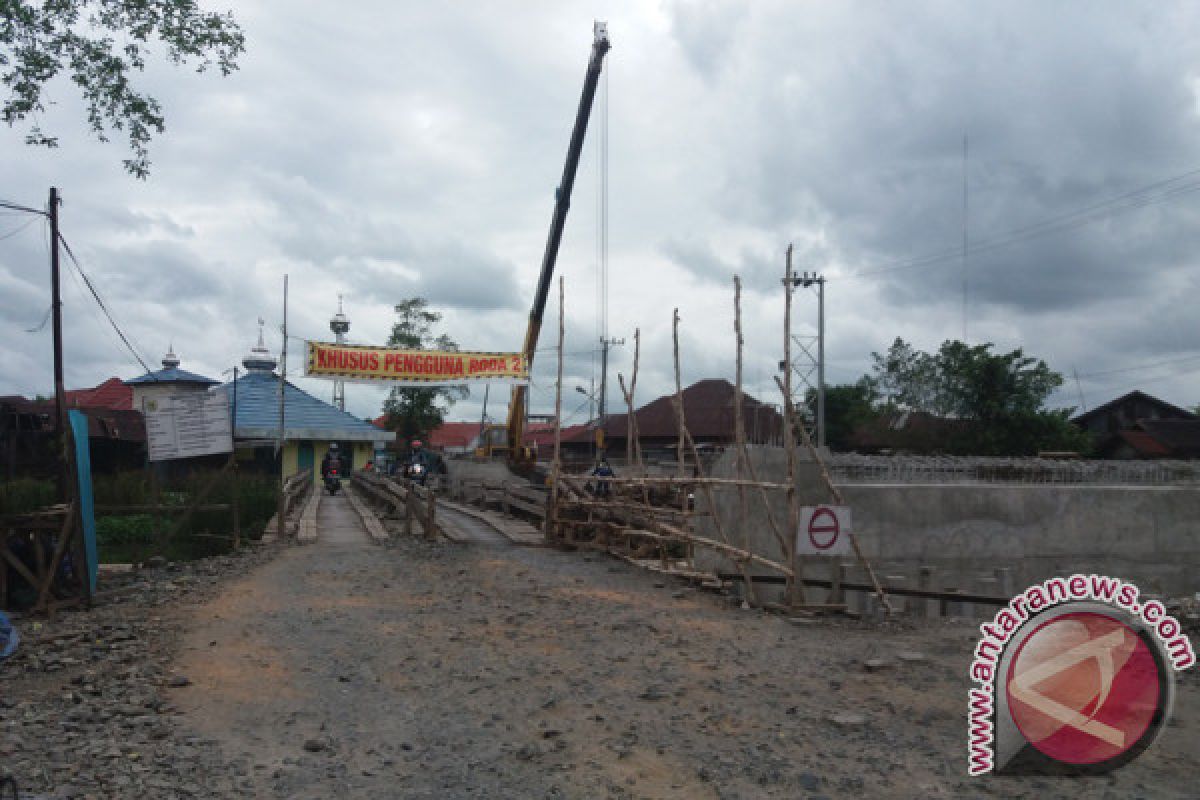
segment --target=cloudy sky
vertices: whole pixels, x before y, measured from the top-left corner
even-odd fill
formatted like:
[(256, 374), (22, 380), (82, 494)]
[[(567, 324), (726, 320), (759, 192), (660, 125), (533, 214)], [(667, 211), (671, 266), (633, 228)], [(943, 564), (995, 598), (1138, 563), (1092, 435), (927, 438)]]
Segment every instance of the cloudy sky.
[[(1195, 306), (1200, 290), (1200, 11), (1194, 3), (946, 2), (329, 3), (292, 0), (234, 8), (248, 41), (239, 71), (226, 78), (156, 63), (142, 78), (166, 110), (167, 132), (152, 143), (152, 176), (142, 183), (123, 172), (121, 135), (102, 145), (87, 134), (82, 104), (69, 82), (53, 83), (41, 128), (62, 138), (56, 151), (24, 146), (25, 128), (0, 129), (0, 200), (41, 207), (51, 184), (63, 192), (62, 231), (144, 360), (155, 366), (171, 342), (187, 369), (220, 378), (255, 342), (258, 316), (266, 317), (268, 347), (279, 352), (283, 275), (290, 275), (289, 372), (301, 387), (328, 398), (330, 384), (301, 376), (303, 338), (325, 339), (342, 292), (354, 342), (383, 343), (397, 302), (419, 294), (445, 315), (442, 328), (467, 349), (519, 350), (591, 43), (593, 18), (608, 19), (613, 48), (606, 60), (609, 211), (609, 334), (627, 341), (612, 351), (613, 372), (630, 372), (634, 328), (642, 329), (641, 402), (671, 389), (671, 312), (680, 308), (684, 381), (734, 376), (733, 273), (744, 280), (747, 390), (776, 403), (772, 379), (782, 348), (783, 252), (794, 242), (797, 268), (827, 276), (827, 380), (850, 382), (898, 335), (927, 350), (965, 334), (969, 341), (1024, 348), (1070, 378), (1053, 404), (1093, 406), (1135, 387), (1188, 406), (1200, 403), (1200, 363)], [(49, 306), (47, 236), (42, 223), (3, 213), (0, 226), (0, 394), (48, 392), (52, 386), (49, 328), (38, 329)], [(567, 388), (589, 384), (596, 368), (599, 115), (594, 115), (558, 264), (567, 286)], [(73, 276), (64, 278), (67, 384), (77, 388), (142, 371)], [(534, 371), (533, 412), (552, 411), (556, 302), (552, 297)], [(385, 389), (351, 385), (348, 408), (360, 417), (378, 414)], [(815, 323), (815, 299), (797, 296), (796, 332)], [(451, 418), (478, 419), (482, 390), (454, 408)], [(587, 399), (572, 391), (563, 411), (573, 422), (587, 417)], [(965, 165), (969, 253), (963, 271)]]

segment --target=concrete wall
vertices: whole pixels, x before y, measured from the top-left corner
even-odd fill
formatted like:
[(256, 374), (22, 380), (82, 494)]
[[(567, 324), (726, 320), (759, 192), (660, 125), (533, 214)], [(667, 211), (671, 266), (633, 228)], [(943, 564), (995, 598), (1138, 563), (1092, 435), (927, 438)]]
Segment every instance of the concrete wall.
[(840, 487), (854, 516), (854, 525), (864, 550), (888, 572), (910, 571), (922, 563), (939, 567), (939, 584), (971, 589), (971, 575), (999, 566), (1012, 567), (1016, 589), (1050, 576), (1082, 572), (1097, 572), (1132, 580), (1147, 591), (1181, 594), (1200, 591), (1200, 487), (1053, 485), (855, 485)]
[[(935, 485), (854, 485), (839, 486), (852, 511), (855, 533), (879, 575), (902, 575), (914, 586), (918, 566), (935, 567), (934, 588), (998, 591), (988, 580), (996, 567), (1012, 567), (1015, 589), (1056, 574), (1098, 572), (1132, 580), (1146, 591), (1185, 595), (1200, 591), (1200, 487), (1142, 486), (957, 484)], [(720, 518), (736, 544), (747, 534), (753, 550), (769, 558), (781, 558), (757, 489), (748, 491), (748, 508), (743, 521), (737, 490), (722, 489), (715, 495)], [(787, 473), (782, 449), (752, 449), (759, 480), (783, 482)], [(814, 464), (804, 463), (798, 472), (797, 489), (802, 505), (829, 501)], [(787, 520), (784, 492), (772, 492), (770, 506), (778, 524)], [(733, 476), (733, 454), (727, 452), (714, 467), (713, 476)], [(710, 553), (697, 555), (705, 567), (731, 571), (733, 566)], [(715, 536), (715, 528), (709, 523), (700, 526)], [(697, 499), (700, 506), (707, 505), (702, 494)]]

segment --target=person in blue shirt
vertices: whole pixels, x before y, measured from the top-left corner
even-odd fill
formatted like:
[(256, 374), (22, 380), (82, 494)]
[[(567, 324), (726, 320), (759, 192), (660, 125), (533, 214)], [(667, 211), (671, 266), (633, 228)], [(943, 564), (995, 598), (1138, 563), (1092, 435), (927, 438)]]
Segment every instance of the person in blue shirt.
[[(609, 464), (605, 456), (601, 455), (597, 464), (590, 474), (596, 477), (615, 477), (615, 473)], [(593, 492), (597, 497), (606, 498), (611, 495), (612, 486), (610, 482), (606, 481), (595, 481), (593, 485)]]

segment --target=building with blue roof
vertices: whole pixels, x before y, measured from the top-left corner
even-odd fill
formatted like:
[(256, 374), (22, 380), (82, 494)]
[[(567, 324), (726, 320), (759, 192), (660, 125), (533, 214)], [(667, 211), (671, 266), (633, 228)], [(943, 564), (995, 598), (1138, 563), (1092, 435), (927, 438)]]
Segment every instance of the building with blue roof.
[(318, 466), (331, 443), (337, 442), (345, 465), (351, 469), (359, 469), (372, 460), (376, 449), (395, 439), (395, 433), (377, 428), (281, 379), (275, 372), (277, 361), (265, 347), (260, 321), (259, 341), (242, 362), (247, 372), (224, 385), (230, 400), (235, 442), (262, 442), (263, 448), (273, 450), (280, 428), (280, 408), (279, 395), (281, 383), (284, 391), (282, 478), (286, 479), (300, 470)]
[(161, 361), (163, 368), (123, 382), (132, 389), (132, 409), (145, 413), (146, 407), (145, 401), (183, 393), (209, 391), (210, 387), (219, 385), (219, 381), (178, 368), (181, 360), (173, 353), (173, 344)]

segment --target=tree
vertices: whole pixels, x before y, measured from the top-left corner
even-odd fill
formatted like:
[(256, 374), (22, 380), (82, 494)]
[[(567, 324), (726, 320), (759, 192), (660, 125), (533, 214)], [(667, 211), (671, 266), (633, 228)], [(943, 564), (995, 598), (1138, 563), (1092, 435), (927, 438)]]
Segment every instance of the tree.
[(87, 105), (88, 124), (99, 140), (107, 142), (109, 130), (126, 130), (133, 157), (123, 161), (126, 171), (143, 180), (149, 173), (148, 144), (154, 133), (162, 133), (166, 124), (158, 100), (132, 87), (130, 73), (143, 71), (154, 41), (163, 43), (168, 60), (179, 65), (196, 59), (198, 73), (215, 64), (224, 76), (237, 69), (236, 59), (244, 50), (244, 36), (230, 13), (200, 12), (196, 0), (59, 0), (41, 3), (30, 0), (4, 0), (0, 28), (0, 79), (8, 91), (2, 109), (3, 120), (11, 127), (33, 116), (34, 122), (26, 137), (26, 144), (56, 147), (58, 138), (42, 131), (35, 116), (46, 108), (45, 86), (66, 69), (72, 82), (80, 88)]
[(863, 377), (883, 398), (885, 404), (907, 410), (924, 411), (935, 414), (945, 413), (942, 404), (940, 379), (936, 357), (918, 350), (897, 336), (886, 354), (872, 353), (874, 375)]
[(945, 410), (952, 415), (961, 418), (978, 420), (987, 423), (1038, 411), (1047, 399), (1063, 382), (1062, 375), (1051, 371), (1044, 361), (1024, 355), (1021, 348), (1006, 354), (991, 354), (992, 343), (971, 346), (959, 341), (946, 341), (941, 347), (936, 358)]
[(941, 444), (946, 451), (986, 455), (1030, 455), (1042, 450), (1087, 451), (1090, 442), (1084, 433), (1068, 422), (1071, 411), (1051, 411), (1044, 408), (1045, 401), (1063, 382), (1062, 374), (1052, 371), (1044, 361), (1024, 354), (1022, 348), (1006, 353), (992, 353), (993, 343), (970, 346), (960, 341), (945, 341), (936, 354), (924, 353), (897, 337), (886, 355), (874, 354), (874, 373), (862, 379), (880, 388), (886, 406), (893, 406), (961, 421), (954, 434)]
[[(854, 432), (863, 424), (877, 417), (880, 412), (875, 407), (878, 396), (870, 379), (865, 377), (855, 384), (834, 385), (825, 387), (825, 419), (826, 443), (831, 449), (843, 451), (852, 449), (853, 445), (852, 440)], [(815, 408), (815, 390), (809, 389), (805, 400), (810, 408)]]
[[(444, 422), (445, 414), (456, 401), (467, 397), (470, 393), (466, 386), (419, 388), (398, 387), (391, 390), (383, 406), (388, 429), (399, 432), (404, 439), (427, 435)], [(456, 351), (459, 346), (446, 334), (433, 335), (434, 326), (442, 319), (442, 314), (428, 310), (427, 299), (415, 296), (395, 306), (398, 318), (388, 339), (388, 346), (409, 349), (430, 349)]]

